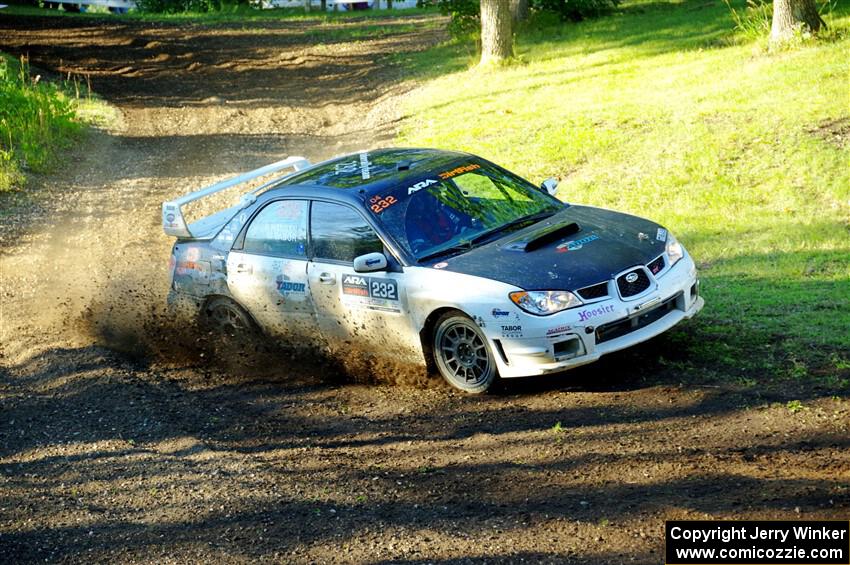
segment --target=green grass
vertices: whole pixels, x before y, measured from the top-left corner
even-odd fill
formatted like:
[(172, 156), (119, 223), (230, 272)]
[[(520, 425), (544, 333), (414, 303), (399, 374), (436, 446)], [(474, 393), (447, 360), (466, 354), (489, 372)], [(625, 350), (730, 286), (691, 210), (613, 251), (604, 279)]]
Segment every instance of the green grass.
[(0, 53), (0, 193), (22, 187), (25, 183), (27, 172), (45, 172), (51, 169), (51, 164), (57, 152), (65, 148), (82, 133), (85, 124), (106, 120), (108, 116), (105, 106), (87, 94), (87, 87), (72, 79), (64, 82), (49, 81), (30, 71), (25, 61), (21, 61)]
[[(706, 308), (694, 323), (671, 339), (687, 350), (687, 367), (701, 367), (700, 379), (711, 373), (791, 379), (815, 375), (846, 383), (846, 352), (850, 350), (850, 102), (848, 66), (850, 7), (846, 4), (827, 16), (830, 29), (825, 40), (803, 42), (798, 48), (768, 55), (765, 41), (737, 31), (728, 7), (722, 1), (689, 0), (678, 2), (630, 2), (615, 15), (594, 21), (541, 28), (533, 25), (517, 37), (517, 64), (485, 72), (470, 67), (476, 60), (472, 45), (455, 41), (401, 60), (411, 73), (429, 80), (409, 98), (399, 142), (408, 146), (431, 146), (476, 152), (538, 183), (548, 176), (560, 177), (560, 198), (647, 216), (669, 227), (686, 245), (700, 267)], [(826, 133), (838, 129), (844, 138)]]

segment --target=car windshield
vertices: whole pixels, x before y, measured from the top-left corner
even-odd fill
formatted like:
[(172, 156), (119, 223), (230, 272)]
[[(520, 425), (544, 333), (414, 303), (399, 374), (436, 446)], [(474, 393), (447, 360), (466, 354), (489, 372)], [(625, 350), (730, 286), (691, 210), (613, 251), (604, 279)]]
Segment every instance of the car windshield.
[(501, 234), (523, 227), (559, 211), (565, 206), (556, 199), (541, 192), (527, 181), (486, 163), (471, 159), (442, 172), (438, 171), (409, 186), (400, 186), (387, 193), (372, 196), (368, 205), (392, 237), (418, 260), (422, 261), (485, 243)]

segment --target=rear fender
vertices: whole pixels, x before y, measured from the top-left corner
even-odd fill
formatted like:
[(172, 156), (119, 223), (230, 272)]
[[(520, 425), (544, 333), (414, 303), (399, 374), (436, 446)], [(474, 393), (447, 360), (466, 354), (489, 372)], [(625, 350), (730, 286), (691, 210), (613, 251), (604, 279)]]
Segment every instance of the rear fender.
[(192, 240), (181, 240), (174, 244), (169, 262), (171, 289), (177, 292), (186, 294), (196, 297), (205, 297), (212, 294), (222, 294), (230, 297), (226, 282), (226, 257), (221, 251), (211, 248), (208, 242), (204, 242)]

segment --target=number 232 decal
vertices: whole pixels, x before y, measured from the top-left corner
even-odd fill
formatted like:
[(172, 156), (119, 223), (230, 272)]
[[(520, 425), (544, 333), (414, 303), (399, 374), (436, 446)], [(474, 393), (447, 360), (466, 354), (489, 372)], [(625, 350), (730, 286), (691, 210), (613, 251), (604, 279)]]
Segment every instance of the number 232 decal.
[(373, 212), (377, 214), (394, 204), (397, 203), (397, 199), (393, 196), (388, 196), (384, 198), (379, 196), (375, 196), (370, 199), (370, 207)]
[(397, 286), (395, 281), (381, 281), (374, 279), (370, 279), (370, 295), (375, 298), (381, 298), (393, 300), (398, 300)]

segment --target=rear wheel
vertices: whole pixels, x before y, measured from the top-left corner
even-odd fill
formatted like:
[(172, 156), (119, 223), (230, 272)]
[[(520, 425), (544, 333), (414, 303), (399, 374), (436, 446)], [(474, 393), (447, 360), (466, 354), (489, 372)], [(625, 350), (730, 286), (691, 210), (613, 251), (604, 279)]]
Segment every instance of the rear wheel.
[(255, 325), (249, 314), (238, 304), (232, 300), (224, 297), (218, 297), (210, 300), (203, 309), (201, 313), (202, 323), (209, 328), (231, 337), (248, 335), (255, 332)]
[(453, 386), (468, 393), (478, 394), (486, 392), (496, 380), (498, 373), (494, 357), (485, 337), (475, 322), (461, 312), (453, 311), (442, 315), (437, 321), (433, 335), (433, 351), (435, 364), (444, 378)]

